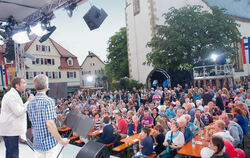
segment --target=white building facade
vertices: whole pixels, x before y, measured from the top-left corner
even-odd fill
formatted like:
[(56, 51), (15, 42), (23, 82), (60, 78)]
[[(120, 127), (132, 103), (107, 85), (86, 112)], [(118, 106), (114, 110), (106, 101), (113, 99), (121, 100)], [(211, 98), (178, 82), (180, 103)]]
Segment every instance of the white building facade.
[[(171, 7), (179, 8), (183, 7), (187, 5), (199, 5), (203, 6), (205, 10), (210, 10), (209, 7), (214, 5), (218, 5), (224, 7), (223, 4), (217, 4), (214, 2), (210, 3), (211, 0), (126, 0), (126, 6), (125, 10), (126, 16), (127, 40), (128, 49), (129, 67), (130, 78), (132, 78), (142, 83), (146, 83), (147, 78), (150, 73), (154, 67), (143, 64), (146, 60), (146, 54), (152, 51), (145, 45), (151, 40), (155, 33), (154, 27), (157, 25), (163, 25), (164, 23), (163, 13), (168, 12)], [(229, 10), (229, 15), (233, 16), (240, 25), (238, 29), (242, 37), (250, 37), (250, 16), (242, 14), (238, 16), (236, 11), (236, 16), (230, 7)], [(242, 64), (238, 67), (243, 71), (235, 73), (235, 78), (238, 78), (240, 76), (245, 76), (249, 75), (249, 62), (247, 58), (247, 64), (243, 64), (241, 51), (239, 48), (239, 63)], [(228, 2), (223, 2), (234, 6), (240, 5), (245, 6), (244, 10), (250, 9), (250, 3), (246, 0), (227, 0)], [(248, 59), (248, 52), (246, 49), (246, 56)]]
[(25, 51), (32, 55), (37, 59), (33, 61), (30, 59), (25, 59), (26, 72), (25, 77), (26, 77), (27, 87), (32, 88), (33, 88), (33, 77), (39, 74), (43, 74), (47, 75), (49, 79), (49, 83), (67, 83), (67, 87), (69, 88), (80, 87), (80, 67), (76, 56), (75, 56), (53, 40), (49, 39), (42, 43), (40, 43), (38, 38), (37, 38), (28, 43), (25, 47)]
[(103, 76), (102, 72), (105, 68), (105, 63), (97, 56), (92, 52), (89, 51), (89, 53), (87, 57), (85, 59), (81, 65), (81, 86), (84, 87), (98, 87), (100, 86), (100, 82), (102, 82), (102, 78)]

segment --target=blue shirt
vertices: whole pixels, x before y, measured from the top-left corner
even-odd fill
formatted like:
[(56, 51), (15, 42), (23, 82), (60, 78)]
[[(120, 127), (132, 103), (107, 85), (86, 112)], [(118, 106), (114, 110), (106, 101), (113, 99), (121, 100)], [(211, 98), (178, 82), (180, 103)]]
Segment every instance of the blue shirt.
[(174, 118), (175, 116), (176, 118), (176, 114), (174, 108), (172, 111), (168, 108), (165, 113), (169, 118), (170, 119)]
[(241, 115), (236, 115), (235, 118), (239, 121), (237, 123), (240, 125), (243, 131), (243, 133), (245, 136), (248, 132), (248, 118), (247, 120), (246, 115), (244, 119)]
[(105, 125), (104, 129), (103, 127), (103, 132), (101, 138), (104, 143), (107, 144), (112, 143), (110, 142), (114, 141), (115, 138), (113, 133), (114, 131), (112, 124), (107, 124), (109, 125)]
[(33, 100), (28, 104), (27, 109), (32, 126), (34, 139), (33, 140), (34, 149), (43, 151), (47, 151), (51, 149), (55, 146), (56, 146), (58, 142), (56, 140), (49, 131), (46, 124), (46, 120), (55, 120), (57, 116), (56, 113), (56, 108), (54, 100), (43, 93), (37, 93)]
[(152, 153), (153, 149), (153, 140), (151, 136), (148, 136), (142, 140), (141, 143), (142, 147), (143, 147), (141, 152), (142, 152), (143, 155), (150, 155)]

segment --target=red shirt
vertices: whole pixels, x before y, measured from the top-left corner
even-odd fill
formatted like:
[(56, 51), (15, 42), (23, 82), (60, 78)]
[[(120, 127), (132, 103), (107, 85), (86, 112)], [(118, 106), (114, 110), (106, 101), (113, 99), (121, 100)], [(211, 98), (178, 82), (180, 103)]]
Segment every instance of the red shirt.
[(118, 126), (118, 130), (122, 131), (119, 133), (123, 134), (127, 134), (128, 129), (128, 125), (126, 120), (123, 118), (122, 117), (119, 121)]

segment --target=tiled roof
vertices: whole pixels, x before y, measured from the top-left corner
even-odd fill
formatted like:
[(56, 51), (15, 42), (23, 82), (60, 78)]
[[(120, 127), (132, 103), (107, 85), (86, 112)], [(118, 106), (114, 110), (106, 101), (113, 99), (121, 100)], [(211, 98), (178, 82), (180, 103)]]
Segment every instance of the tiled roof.
[(236, 17), (250, 20), (250, 1), (248, 0), (202, 0), (209, 6), (216, 6), (220, 8), (224, 8), (226, 9), (225, 13), (228, 15)]
[(71, 53), (56, 42), (53, 40), (49, 38), (50, 40), (57, 50), (62, 57), (69, 57), (76, 58), (76, 56)]
[(80, 67), (78, 61), (76, 57), (72, 58), (73, 60), (73, 66), (68, 66), (67, 59), (68, 61), (68, 57), (61, 57), (60, 60), (61, 65), (58, 67), (61, 69), (80, 69)]
[(85, 62), (88, 57), (93, 58), (91, 57), (96, 57), (98, 60), (104, 64), (105, 64), (101, 59), (92, 52), (89, 51), (89, 53), (87, 57), (86, 57), (81, 65), (82, 66)]

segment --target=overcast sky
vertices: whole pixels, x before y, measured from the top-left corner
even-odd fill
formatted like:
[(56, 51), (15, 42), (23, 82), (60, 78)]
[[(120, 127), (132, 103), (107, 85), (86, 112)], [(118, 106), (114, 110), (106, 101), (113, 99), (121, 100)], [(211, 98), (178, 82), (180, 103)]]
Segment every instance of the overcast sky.
[(107, 52), (107, 43), (109, 38), (116, 32), (118, 32), (121, 27), (125, 27), (125, 0), (90, 0), (91, 4), (95, 5), (98, 8), (102, 8), (107, 12), (108, 16), (99, 28), (95, 30), (90, 31), (87, 25), (83, 19), (83, 17), (88, 10), (89, 10), (91, 6), (89, 2), (87, 2), (77, 7), (73, 13), (73, 17), (69, 18), (65, 10), (61, 9), (55, 12), (56, 18), (52, 22), (57, 28), (55, 32), (50, 37), (60, 44), (70, 52), (78, 57), (79, 64), (82, 64), (83, 61), (88, 54), (88, 51), (92, 51), (103, 60), (106, 60)]

